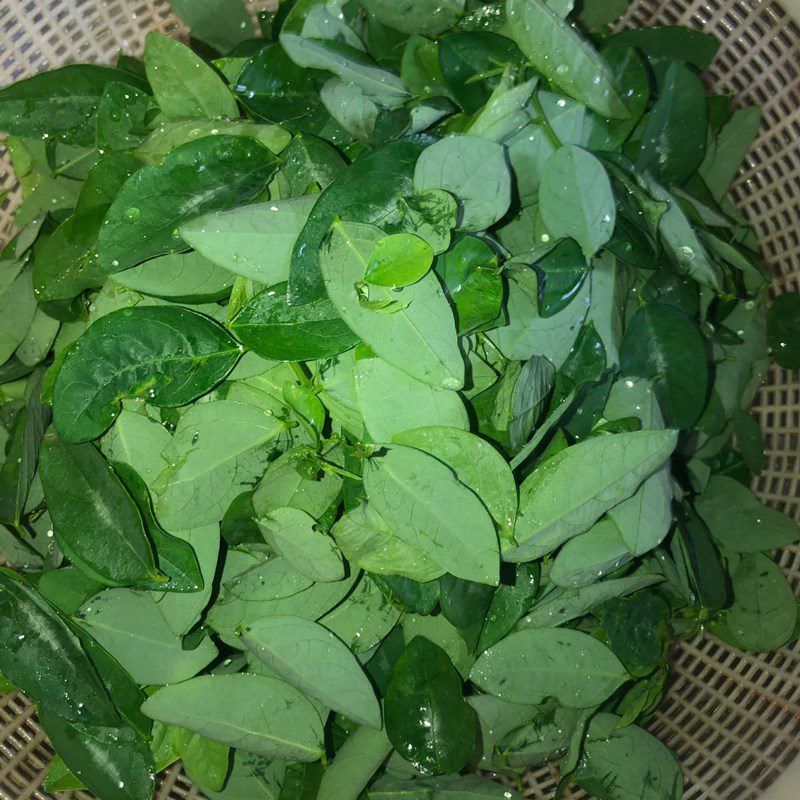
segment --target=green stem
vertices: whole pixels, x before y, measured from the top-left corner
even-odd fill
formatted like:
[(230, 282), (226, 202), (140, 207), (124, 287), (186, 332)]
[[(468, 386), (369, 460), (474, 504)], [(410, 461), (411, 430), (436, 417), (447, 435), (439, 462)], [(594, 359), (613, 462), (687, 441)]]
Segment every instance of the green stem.
[(537, 116), (536, 122), (540, 125), (551, 142), (556, 149), (562, 148), (562, 143), (550, 124), (539, 99), (538, 95), (534, 92), (530, 99), (531, 104), (535, 111)]

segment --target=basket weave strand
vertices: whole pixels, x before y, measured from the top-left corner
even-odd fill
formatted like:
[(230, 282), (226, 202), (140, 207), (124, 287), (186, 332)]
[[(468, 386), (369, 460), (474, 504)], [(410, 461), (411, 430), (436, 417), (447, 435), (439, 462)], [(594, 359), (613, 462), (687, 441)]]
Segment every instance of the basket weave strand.
[[(776, 2), (750, 0), (636, 0), (620, 23), (624, 27), (683, 24), (717, 35), (723, 44), (706, 80), (715, 92), (733, 94), (737, 106), (758, 104), (763, 110), (762, 129), (734, 186), (733, 199), (756, 229), (766, 262), (774, 275), (772, 293), (800, 288), (800, 30)], [(650, 729), (676, 752), (686, 773), (686, 800), (750, 800), (761, 796), (800, 752), (800, 643), (766, 656), (743, 653), (703, 635), (678, 647), (673, 664), (674, 679), (665, 703), (656, 715)], [(186, 33), (164, 0), (0, 0), (0, 86), (42, 70), (73, 61), (110, 62), (119, 50), (140, 53), (146, 32), (154, 28), (177, 36)], [(800, 521), (800, 374), (772, 367), (752, 409), (765, 435), (767, 465), (753, 486), (764, 501)], [(38, 725), (32, 705), (21, 695), (0, 696), (0, 800), (51, 800), (40, 787), (52, 752)], [(198, 800), (202, 798), (176, 765), (162, 776), (156, 800)], [(549, 766), (530, 774), (526, 779), (527, 797), (551, 797), (558, 776)], [(779, 558), (796, 591), (800, 590), (800, 547), (783, 550)], [(0, 243), (12, 233), (11, 216), (19, 195), (15, 189), (0, 207)], [(15, 186), (8, 160), (0, 148), (0, 191)], [(86, 793), (76, 793), (75, 800), (90, 800)], [(255, 10), (266, 2), (248, 0)], [(566, 797), (586, 797), (580, 791)]]

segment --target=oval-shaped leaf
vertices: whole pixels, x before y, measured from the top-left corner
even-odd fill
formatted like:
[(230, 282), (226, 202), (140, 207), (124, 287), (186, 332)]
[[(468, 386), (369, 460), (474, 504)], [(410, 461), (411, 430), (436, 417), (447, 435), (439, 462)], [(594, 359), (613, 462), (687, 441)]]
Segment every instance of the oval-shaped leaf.
[(503, 217), (508, 210), (511, 199), (511, 178), (503, 147), (497, 143), (475, 136), (455, 136), (445, 138), (426, 148), (419, 157), (414, 170), (414, 190), (419, 192), (429, 189), (442, 189), (455, 196), (460, 206), (458, 228), (468, 231), (483, 231)]
[(462, 680), (444, 650), (421, 636), (415, 636), (396, 662), (386, 691), (385, 710), (387, 735), (399, 754), (424, 774), (438, 774), (446, 772), (458, 772), (466, 763), (474, 750), (476, 729), (474, 712), (462, 695)]
[(236, 101), (221, 77), (188, 47), (180, 42), (156, 31), (151, 31), (146, 38), (144, 52), (144, 63), (148, 80), (162, 113), (168, 117), (201, 119), (222, 117), (237, 118), (239, 113)]
[(544, 223), (551, 234), (557, 238), (570, 237), (577, 241), (587, 258), (594, 256), (613, 234), (616, 216), (616, 209), (610, 181), (602, 163), (589, 152), (574, 145), (566, 145), (555, 152), (546, 162), (539, 191), (539, 206)]
[(229, 325), (231, 332), (248, 347), (264, 358), (279, 360), (296, 361), (330, 357), (346, 351), (357, 343), (358, 337), (343, 322), (335, 307), (325, 298), (305, 303), (287, 303), (287, 283), (280, 283), (266, 289), (255, 296), (238, 312)]
[(603, 702), (629, 677), (614, 653), (597, 639), (580, 631), (558, 628), (523, 629), (513, 633), (484, 652), (478, 659), (470, 674), (471, 681), (484, 691), (511, 702), (539, 704), (552, 696), (562, 705), (571, 708), (591, 708)]
[(357, 659), (344, 643), (328, 630), (317, 623), (297, 617), (285, 616), (275, 616), (257, 620), (242, 629), (242, 641), (250, 652), (288, 682), (310, 697), (356, 722), (377, 729), (381, 727), (381, 710), (373, 688)]
[(528, 561), (550, 552), (560, 544), (588, 529), (607, 510), (631, 495), (642, 482), (668, 459), (676, 446), (677, 432), (668, 430), (621, 433), (589, 439), (567, 448), (548, 460), (527, 478), (520, 488), (520, 509), (515, 531), (518, 547), (505, 553), (504, 558), (511, 561)]
[(61, 437), (70, 442), (88, 441), (101, 435), (112, 423), (119, 412), (121, 398), (142, 397), (154, 405), (167, 406), (183, 405), (209, 391), (231, 370), (241, 353), (235, 341), (213, 320), (188, 308), (168, 307), (142, 307), (115, 311), (98, 319), (65, 355), (55, 383), (53, 399), (55, 427)]
[(169, 465), (154, 483), (156, 513), (160, 522), (168, 529), (181, 530), (219, 522), (234, 499), (262, 476), (277, 447), (276, 439), (286, 428), (286, 424), (260, 408), (249, 404), (221, 400), (194, 406), (181, 416), (171, 443), (163, 453)]
[(300, 761), (315, 761), (323, 754), (323, 738), (322, 723), (314, 706), (297, 690), (279, 679), (249, 674), (204, 676), (160, 689), (143, 704), (142, 710), (153, 719), (192, 730), (211, 739), (247, 752), (278, 758)]
[(275, 553), (286, 560), (293, 568), (313, 581), (321, 582), (341, 580), (345, 574), (345, 570), (341, 555), (333, 539), (325, 533), (316, 529), (316, 520), (301, 509), (290, 507), (280, 507), (272, 510), (266, 515), (257, 519), (258, 525), (267, 543)]
[(142, 584), (165, 582), (156, 569), (153, 551), (145, 530), (142, 518), (134, 501), (112, 469), (91, 443), (71, 445), (49, 434), (42, 444), (40, 470), (44, 494), (52, 518), (56, 541), (72, 562), (91, 577), (111, 585)]
[(364, 278), (370, 284), (392, 288), (405, 286), (414, 283), (424, 276), (430, 268), (433, 260), (433, 250), (429, 244), (417, 236), (407, 233), (389, 235), (378, 241), (370, 256)]
[(453, 575), (477, 582), (497, 585), (499, 578), (499, 558), (497, 537), (491, 518), (483, 505), (473, 493), (457, 480), (450, 469), (435, 458), (419, 450), (398, 445), (383, 446), (374, 457), (368, 460), (364, 473), (364, 484), (369, 502), (399, 537), (424, 553)]
[(608, 65), (567, 19), (563, 19), (543, 0), (510, 0), (507, 4), (507, 19), (512, 37), (536, 69), (550, 81), (570, 95), (604, 116), (614, 118), (627, 118), (628, 111), (614, 84), (613, 76)]
[(178, 233), (180, 224), (203, 214), (244, 204), (252, 200), (268, 182), (277, 165), (275, 157), (266, 147), (250, 137), (220, 135), (204, 137), (181, 145), (167, 155), (159, 166), (144, 167), (127, 180), (106, 214), (99, 236), (99, 264), (107, 273), (124, 270), (152, 257), (183, 250), (185, 246)]
[(291, 258), (295, 243), (319, 195), (303, 195), (303, 196), (247, 205), (240, 208), (227, 209), (186, 222), (180, 228), (181, 237), (205, 257), (229, 271), (260, 282), (268, 286), (288, 280)]
[(651, 379), (667, 424), (677, 428), (691, 428), (697, 420), (705, 405), (708, 382), (708, 369), (705, 344), (699, 331), (691, 320), (673, 306), (662, 303), (654, 303), (640, 308), (627, 325), (620, 348), (620, 363), (623, 375)]
[(517, 489), (510, 467), (499, 451), (488, 442), (473, 434), (455, 427), (437, 426), (426, 426), (393, 434), (392, 442), (425, 451), (451, 468), (460, 482), (472, 490), (481, 500), (501, 530), (512, 531), (517, 511)]

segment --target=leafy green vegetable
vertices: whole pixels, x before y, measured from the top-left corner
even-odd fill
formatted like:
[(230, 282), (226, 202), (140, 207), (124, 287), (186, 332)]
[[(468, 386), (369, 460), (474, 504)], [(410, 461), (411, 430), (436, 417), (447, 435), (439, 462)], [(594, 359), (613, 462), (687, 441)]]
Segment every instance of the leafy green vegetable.
[(299, 0), (253, 14), (244, 0), (171, 0), (172, 9), (192, 28), (186, 44), (154, 32), (146, 38), (143, 61), (120, 55), (117, 68), (73, 64), (0, 89), (0, 126), (23, 200), (13, 215), (19, 232), (0, 250), (0, 560), (0, 669), (0, 690), (27, 692), (57, 753), (44, 784), (47, 792), (89, 791), (105, 800), (152, 800), (155, 774), (181, 759), (186, 776), (209, 800), (519, 800), (518, 794), (475, 770), (512, 780), (546, 764), (602, 800), (679, 800), (682, 776), (670, 752), (641, 729), (664, 697), (675, 640), (704, 629), (732, 647), (766, 653), (798, 638), (798, 602), (773, 553), (798, 541), (800, 529), (746, 488), (773, 455), (750, 407), (774, 356), (786, 370), (799, 366), (797, 294), (778, 295), (767, 310), (768, 271), (760, 262), (756, 238), (726, 194), (760, 127), (760, 112), (702, 89), (719, 42), (704, 32), (673, 26), (611, 31), (626, 4), (603, 1)]

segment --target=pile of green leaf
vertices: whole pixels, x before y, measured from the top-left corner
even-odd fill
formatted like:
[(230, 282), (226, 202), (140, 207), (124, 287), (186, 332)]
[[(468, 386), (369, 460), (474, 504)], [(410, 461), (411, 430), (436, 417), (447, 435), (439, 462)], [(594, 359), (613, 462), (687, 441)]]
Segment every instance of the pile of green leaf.
[(608, 33), (623, 3), (522, 0), (481, 4), (468, 0), (298, 0), (262, 17), (260, 39), (238, 0), (173, 3), (195, 29), (191, 47), (153, 32), (141, 61), (122, 55), (115, 67), (71, 64), (0, 90), (0, 126), (25, 198), (15, 214), (19, 233), (0, 254), (0, 551), (12, 569), (0, 569), (0, 673), (30, 697), (58, 754), (46, 777), (50, 792), (86, 786), (103, 800), (151, 800), (157, 772), (181, 758), (188, 774), (212, 800), (469, 800), (520, 797), (480, 771), (515, 777), (556, 758), (563, 776), (602, 800), (680, 798), (681, 772), (672, 754), (643, 729), (669, 684), (669, 642), (705, 630), (738, 648), (762, 652), (779, 648), (797, 636), (797, 598), (769, 553), (798, 539), (798, 526), (758, 502), (746, 486), (764, 460), (761, 432), (747, 412), (773, 351), (780, 365), (800, 367), (798, 295), (784, 295), (766, 312), (767, 284), (753, 234), (725, 194), (759, 126), (759, 111), (704, 92), (699, 76), (718, 48), (711, 36), (678, 27)]

